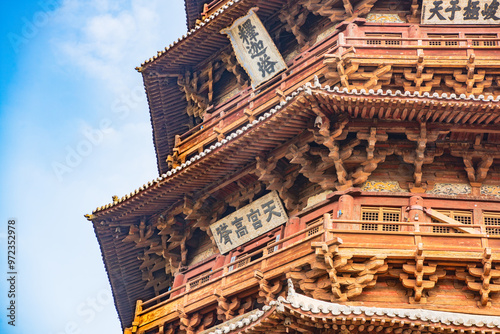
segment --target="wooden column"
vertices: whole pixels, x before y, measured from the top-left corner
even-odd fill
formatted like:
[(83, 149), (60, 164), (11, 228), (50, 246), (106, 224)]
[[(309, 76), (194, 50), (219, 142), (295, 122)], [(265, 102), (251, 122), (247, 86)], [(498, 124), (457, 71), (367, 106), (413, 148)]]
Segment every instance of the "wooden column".
[[(226, 260), (226, 256), (222, 255), (218, 255), (215, 261), (215, 263), (212, 269), (214, 271), (224, 266)], [(218, 277), (222, 275), (222, 271), (220, 271), (213, 274), (212, 278)]]
[[(172, 287), (173, 290), (184, 283), (184, 279), (185, 275), (180, 273), (175, 276), (174, 281)], [(171, 297), (174, 297), (182, 293), (183, 291), (183, 289), (179, 289), (181, 290), (176, 291), (171, 294)]]
[[(413, 223), (416, 232), (432, 232), (432, 227), (427, 227), (429, 226), (422, 227), (423, 231), (421, 229), (419, 223), (425, 220), (425, 213), (423, 212), (423, 208), (424, 202), (422, 197), (418, 196), (411, 196), (409, 202), (409, 210), (408, 221)], [(417, 245), (423, 242), (420, 235), (415, 235), (415, 244)]]
[[(341, 195), (338, 201), (338, 208), (337, 212), (334, 212), (334, 218), (342, 220), (354, 220), (354, 198), (349, 195)], [(336, 225), (338, 229), (360, 229), (362, 225), (356, 224), (349, 224), (337, 223)]]
[[(302, 226), (301, 222), (299, 217), (291, 217), (286, 224), (285, 228), (284, 235), (285, 238), (304, 229), (305, 226)], [(296, 237), (291, 239), (285, 242), (284, 243), (283, 247), (286, 247), (290, 245), (299, 240), (303, 239), (303, 237), (299, 236)]]

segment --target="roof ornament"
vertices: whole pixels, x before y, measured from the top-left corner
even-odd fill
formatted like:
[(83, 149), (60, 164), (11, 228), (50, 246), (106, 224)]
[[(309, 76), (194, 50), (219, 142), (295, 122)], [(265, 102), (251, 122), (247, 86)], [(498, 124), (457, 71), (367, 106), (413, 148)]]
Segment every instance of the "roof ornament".
[(295, 296), (296, 293), (291, 278), (289, 278), (287, 279), (288, 287), (288, 292), (287, 301), (289, 296)]

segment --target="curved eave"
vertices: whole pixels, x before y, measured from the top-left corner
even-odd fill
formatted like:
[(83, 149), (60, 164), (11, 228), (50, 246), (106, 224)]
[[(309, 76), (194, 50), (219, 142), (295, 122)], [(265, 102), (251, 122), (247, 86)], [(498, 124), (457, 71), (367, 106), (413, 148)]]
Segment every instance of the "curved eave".
[[(261, 134), (271, 131), (275, 131), (276, 127), (287, 127), (286, 119), (274, 117), (276, 114), (288, 116), (290, 107), (295, 107), (299, 96), (324, 96), (329, 98), (331, 103), (335, 103), (352, 117), (388, 119), (395, 116), (396, 103), (410, 104), (414, 114), (406, 112), (407, 120), (421, 120), (460, 124), (476, 124), (472, 120), (479, 122), (483, 125), (499, 123), (500, 119), (500, 97), (469, 96), (450, 94), (424, 94), (396, 91), (361, 91), (333, 88), (322, 86), (317, 81), (314, 85), (307, 83), (288, 96), (279, 104), (253, 122), (230, 134), (226, 138), (206, 149), (178, 167), (167, 172), (114, 202), (97, 208), (91, 215), (86, 215), (89, 220), (114, 218), (113, 220), (136, 219), (146, 211), (153, 211), (157, 208), (168, 206), (181, 198), (186, 192), (197, 191), (211, 183), (237, 170), (254, 159), (259, 150), (256, 146), (260, 146), (265, 151), (272, 146), (262, 144)], [(453, 119), (444, 117), (435, 110), (445, 104), (462, 108)], [(246, 147), (253, 150), (251, 156), (244, 150), (237, 150), (243, 141), (251, 143)], [(282, 142), (292, 137), (284, 135), (278, 142)], [(232, 157), (231, 162), (226, 161), (228, 156)], [(378, 105), (377, 109), (370, 107), (374, 104)], [(308, 120), (303, 120), (303, 125), (306, 126)], [(289, 134), (299, 134), (293, 131)], [(201, 170), (204, 178), (200, 177)]]
[(141, 72), (146, 71), (156, 65), (162, 70), (174, 69), (178, 69), (183, 66), (195, 65), (203, 61), (230, 43), (225, 35), (220, 34), (220, 30), (228, 26), (237, 18), (246, 14), (249, 9), (255, 6), (259, 6), (259, 17), (264, 20), (270, 15), (273, 14), (282, 7), (283, 1), (279, 0), (233, 0), (228, 2), (171, 44), (163, 50), (158, 51), (156, 55), (146, 60), (136, 69)]
[(152, 132), (154, 146), (157, 159), (157, 166), (159, 175), (168, 170), (168, 166), (166, 160), (166, 156), (172, 153), (175, 141), (175, 135), (179, 133), (183, 133), (189, 130), (188, 125), (189, 117), (186, 113), (181, 111), (186, 109), (187, 103), (184, 95), (176, 84), (169, 84), (165, 82), (166, 78), (160, 76), (143, 73), (143, 79), (150, 111), (150, 118), (153, 131)]
[(136, 273), (142, 262), (138, 260), (136, 253), (138, 250), (124, 243), (113, 235), (113, 231), (106, 226), (103, 226), (94, 221), (93, 227), (100, 246), (102, 256), (109, 282), (111, 286), (115, 307), (117, 311), (122, 328), (123, 329), (130, 325), (134, 317), (134, 307), (136, 300), (146, 300), (154, 297), (154, 293), (144, 289), (144, 284), (141, 280), (137, 280)]
[[(302, 133), (316, 116), (313, 112), (303, 107), (304, 100), (322, 101), (326, 98), (339, 110), (345, 110), (352, 116), (361, 109), (352, 106), (365, 103), (378, 103), (379, 107), (385, 106), (385, 114), (365, 115), (369, 119), (373, 117), (384, 118), (387, 114), (395, 115), (386, 109), (398, 101), (422, 106), (433, 112), (431, 107), (447, 103), (459, 105), (467, 112), (467, 107), (479, 112), (488, 106), (494, 117), (488, 115), (489, 123), (500, 121), (499, 98), (493, 99), (481, 97), (451, 96), (444, 95), (438, 96), (422, 95), (399, 92), (367, 91), (348, 91), (321, 85), (316, 81), (314, 85), (309, 82), (285, 98), (281, 103), (260, 116), (254, 121), (233, 132), (224, 139), (208, 148), (180, 166), (167, 172), (114, 202), (98, 208), (91, 214), (85, 216), (93, 222), (115, 298), (122, 325), (127, 326), (133, 318), (135, 300), (146, 300), (154, 297), (152, 291), (144, 289), (146, 283), (135, 274), (140, 265), (134, 245), (121, 242), (126, 233), (124, 228), (119, 234), (113, 233), (121, 226), (136, 224), (141, 217), (151, 215), (166, 209), (181, 200), (186, 193), (208, 190), (254, 162), (256, 156), (265, 154)], [(459, 120), (467, 122), (471, 119), (471, 115), (466, 119), (462, 116)]]
[(296, 293), (289, 282), (289, 292), (287, 298), (279, 297), (277, 301), (271, 301), (260, 310), (251, 312), (230, 320), (215, 327), (202, 332), (201, 334), (217, 334), (267, 332), (272, 328), (271, 333), (288, 332), (287, 327), (294, 329), (301, 328), (305, 332), (310, 332), (309, 329), (328, 328), (347, 326), (361, 326), (366, 329), (371, 325), (380, 329), (389, 328), (417, 328), (421, 331), (426, 331), (431, 333), (450, 332), (472, 333), (479, 332), (500, 333), (500, 318), (495, 316), (474, 315), (470, 314), (438, 311), (423, 309), (389, 308), (353, 306), (321, 301)]
[[(279, 0), (266, 1), (260, 0), (234, 0), (226, 3), (203, 21), (177, 40), (151, 58), (142, 63), (140, 67), (135, 68), (142, 73), (145, 88), (147, 93), (157, 161), (157, 167), (160, 174), (168, 170), (165, 158), (173, 151), (175, 135), (187, 131), (188, 115), (184, 112), (186, 107), (185, 97), (180, 91), (175, 79), (181, 72), (184, 67), (195, 67), (220, 50), (229, 45), (229, 41), (226, 36), (219, 33), (220, 30), (231, 24), (234, 19), (243, 15), (252, 7), (260, 5), (259, 16), (264, 19), (280, 9), (283, 1)], [(168, 77), (174, 78), (171, 84), (165, 84), (163, 80), (168, 80)]]
[(196, 19), (197, 20), (200, 16), (200, 14), (204, 4), (210, 2), (210, 0), (185, 0), (184, 3), (185, 3), (186, 21), (187, 28), (189, 29), (195, 26)]

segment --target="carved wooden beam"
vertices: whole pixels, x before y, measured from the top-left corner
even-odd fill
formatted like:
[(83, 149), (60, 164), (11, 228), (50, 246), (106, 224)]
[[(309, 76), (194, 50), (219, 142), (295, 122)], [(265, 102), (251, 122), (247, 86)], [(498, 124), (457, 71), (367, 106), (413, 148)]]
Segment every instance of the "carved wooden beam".
[(211, 214), (210, 204), (207, 204), (207, 200), (211, 194), (205, 194), (197, 199), (193, 199), (192, 194), (185, 194), (184, 198), (183, 211), (186, 220), (197, 220), (202, 219), (206, 217)]
[(352, 185), (359, 185), (365, 182), (372, 173), (377, 168), (379, 164), (384, 162), (387, 156), (394, 154), (394, 149), (378, 149), (374, 155), (372, 159), (368, 159), (359, 166), (356, 170), (351, 176), (352, 181)]
[(265, 279), (263, 273), (259, 271), (255, 271), (253, 276), (259, 280), (259, 297), (256, 302), (260, 303), (269, 304), (270, 301), (275, 300), (279, 293), (282, 291), (283, 285), (282, 281), (279, 279), (277, 279), (272, 283)]
[(356, 17), (365, 15), (369, 13), (377, 1), (378, 0), (363, 0), (356, 4), (356, 5), (354, 9), (354, 13), (353, 17)]
[[(464, 167), (473, 190), (477, 190), (479, 188), (486, 178), (489, 170), (493, 164), (494, 160), (500, 158), (500, 153), (499, 148), (495, 145), (487, 145), (489, 144), (482, 145), (480, 142), (481, 136), (477, 136), (475, 144), (471, 150), (469, 144), (465, 145), (450, 145), (450, 152), (452, 156), (463, 158)], [(474, 165), (474, 161), (478, 161), (475, 167)]]
[(287, 273), (287, 277), (298, 283), (299, 288), (313, 298), (330, 301), (346, 301), (353, 297), (360, 295), (365, 287), (374, 287), (378, 275), (387, 271), (388, 267), (385, 257), (374, 257), (367, 260), (356, 260), (352, 259), (352, 255), (343, 254), (339, 251), (338, 247), (341, 241), (335, 238), (328, 242), (316, 242), (311, 245), (315, 250), (316, 260), (312, 262), (310, 271), (299, 271), (293, 270)]
[[(291, 144), (285, 157), (293, 164), (298, 164), (302, 167), (298, 171), (312, 182), (320, 185), (324, 190), (333, 189), (336, 183), (336, 177), (331, 174), (325, 174), (325, 170), (334, 163), (326, 164), (321, 164), (321, 168), (316, 158), (309, 154), (311, 147), (306, 144), (299, 148), (295, 145)], [(324, 158), (329, 157), (325, 153)]]
[(357, 138), (345, 145), (344, 144), (341, 150), (338, 142), (335, 142), (333, 147), (330, 148), (330, 152), (329, 156), (333, 159), (336, 171), (338, 181), (339, 185), (337, 187), (338, 190), (346, 189), (352, 186), (352, 180), (348, 179), (348, 174), (344, 166), (344, 161), (349, 158), (352, 154), (355, 146), (357, 146), (360, 142)]
[(188, 315), (184, 310), (184, 306), (180, 305), (177, 310), (179, 315), (180, 325), (180, 329), (181, 331), (185, 331), (186, 334), (193, 334), (196, 332), (195, 330), (200, 324), (202, 320), (202, 317), (199, 311)]
[(460, 279), (465, 281), (470, 290), (479, 292), (480, 296), (479, 306), (484, 307), (491, 306), (490, 294), (496, 292), (496, 293), (500, 292), (500, 270), (496, 266), (494, 269), (491, 255), (492, 255), (490, 248), (485, 248), (482, 261), (482, 268), (478, 268), (474, 265), (468, 266), (467, 273), (464, 271), (457, 271), (456, 276)]
[(351, 3), (350, 0), (343, 0), (344, 8), (348, 16), (352, 16), (353, 14), (353, 8)]
[(209, 103), (208, 97), (202, 96), (198, 87), (198, 83), (199, 79), (198, 73), (191, 74), (187, 69), (183, 75), (179, 75), (177, 83), (179, 86), (180, 90), (184, 92), (187, 103), (188, 101), (188, 106), (186, 111), (188, 115), (198, 117), (202, 117)]
[(389, 136), (385, 133), (377, 133), (377, 129), (376, 127), (372, 127), (369, 129), (369, 133), (363, 132), (358, 132), (356, 136), (358, 139), (367, 141), (368, 145), (366, 149), (367, 155), (367, 159), (369, 160), (374, 158), (375, 146), (378, 141), (387, 141), (388, 137)]
[(335, 8), (334, 5), (341, 1), (339, 0), (299, 0), (298, 3), (311, 12), (315, 15), (320, 15), (320, 16), (329, 18), (331, 22), (336, 22), (344, 20), (346, 16), (345, 10)]
[(262, 188), (262, 184), (260, 182), (256, 182), (256, 183), (250, 186), (245, 186), (239, 183), (240, 190), (236, 191), (232, 194), (225, 200), (229, 205), (238, 209), (244, 205), (248, 204), (248, 202), (251, 202), (256, 195), (261, 192)]
[[(477, 70), (477, 74), (472, 74), (468, 68), (466, 74), (462, 74), (462, 70), (459, 69), (454, 71), (452, 76), (446, 76), (444, 81), (446, 86), (454, 89), (456, 94), (472, 94), (477, 95), (482, 94), (483, 90), (487, 88), (491, 87), (493, 80), (493, 76), (485, 76), (486, 70)], [(474, 70), (472, 66), (468, 67), (472, 69), (472, 73), (474, 73)]]
[(238, 62), (234, 54), (234, 51), (231, 51), (231, 53), (222, 52), (220, 55), (220, 59), (222, 60), (225, 65), (227, 70), (235, 75), (236, 78), (239, 85), (242, 86), (247, 85), (249, 81), (248, 82), (248, 77), (245, 72), (241, 66)]
[[(139, 255), (137, 258), (142, 261), (139, 270), (143, 271), (142, 278), (146, 282), (145, 289), (152, 288), (157, 296), (163, 291), (171, 285), (171, 275), (172, 271), (171, 266), (171, 261), (167, 258), (163, 257), (163, 250), (161, 236), (155, 235), (156, 227), (152, 224), (147, 222), (146, 218), (142, 217), (138, 225), (132, 225), (129, 230), (129, 234), (121, 241), (126, 242), (133, 242), (136, 244), (136, 248), (143, 248), (143, 255)], [(157, 222), (155, 226), (159, 226)]]
[(407, 150), (396, 150), (396, 154), (401, 155), (406, 163), (412, 164), (414, 167), (414, 185), (417, 189), (422, 187), (422, 166), (425, 164), (429, 164), (433, 163), (435, 157), (442, 155), (444, 151), (441, 149), (426, 150), (427, 144), (429, 142), (436, 142), (440, 131), (427, 131), (426, 123), (422, 122), (420, 124), (420, 132), (416, 133), (410, 130), (405, 132), (407, 137), (410, 141), (414, 141), (417, 145), (415, 151)]
[(411, 15), (415, 18), (419, 17), (418, 16), (418, 11), (419, 7), (418, 0), (412, 0), (411, 11)]
[(301, 30), (302, 26), (305, 22), (310, 11), (302, 9), (299, 3), (291, 1), (288, 1), (287, 5), (283, 8), (279, 15), (279, 19), (286, 24), (286, 30), (293, 33), (296, 38), (299, 45), (303, 46), (307, 45), (309, 41), (306, 35)]
[(351, 75), (357, 72), (359, 68), (359, 63), (348, 60), (347, 59), (350, 53), (353, 53), (354, 49), (352, 47), (349, 51), (342, 55), (331, 55), (327, 57), (324, 62), (327, 66), (328, 70), (325, 74), (325, 78), (329, 80), (329, 85), (334, 85), (340, 82), (341, 86), (350, 89), (349, 79)]
[(236, 313), (240, 307), (240, 300), (237, 296), (230, 298), (225, 298), (220, 291), (215, 291), (215, 295), (217, 298), (217, 318), (222, 321), (227, 321), (234, 317)]
[(318, 105), (316, 100), (312, 105), (312, 109), (317, 116), (314, 124), (314, 128), (310, 130), (313, 134), (315, 142), (321, 145), (325, 146), (331, 150), (336, 147), (336, 141), (346, 139), (348, 132), (344, 130), (349, 121), (348, 115), (339, 115), (333, 125), (329, 118), (326, 114), (322, 112)]
[(424, 296), (424, 290), (429, 290), (435, 287), (438, 280), (446, 276), (446, 272), (443, 268), (438, 270), (436, 264), (432, 264), (424, 265), (425, 258), (423, 255), (423, 244), (419, 243), (415, 255), (415, 264), (403, 264), (402, 272), (391, 271), (391, 275), (398, 277), (401, 281), (404, 287), (414, 290), (414, 295), (410, 299), (410, 303), (425, 303), (426, 299)]
[(280, 197), (288, 210), (294, 210), (300, 206), (296, 195), (289, 190), (293, 185), (298, 175), (298, 171), (290, 173), (287, 175), (283, 175), (276, 169), (278, 160), (273, 157), (265, 158), (257, 155), (256, 160), (256, 166), (255, 173), (259, 178), (259, 180), (265, 183), (268, 190), (277, 190)]
[(198, 331), (202, 331), (207, 329), (210, 328), (215, 325), (216, 319), (215, 311), (214, 313), (213, 311), (204, 315), (201, 325), (198, 327)]
[(142, 217), (138, 225), (132, 225), (130, 226), (128, 235), (121, 241), (126, 242), (135, 242), (137, 247), (148, 247), (151, 241), (149, 239), (153, 236), (155, 228), (152, 224), (148, 224), (145, 217)]
[(358, 71), (353, 73), (349, 75), (349, 80), (354, 81), (366, 81), (359, 84), (354, 83), (351, 85), (348, 84), (344, 87), (348, 87), (350, 89), (363, 89), (367, 90), (372, 89), (376, 90), (381, 89), (383, 85), (389, 84), (391, 80), (393, 72), (392, 71), (392, 65), (381, 65), (372, 72), (366, 72), (364, 68), (358, 68)]

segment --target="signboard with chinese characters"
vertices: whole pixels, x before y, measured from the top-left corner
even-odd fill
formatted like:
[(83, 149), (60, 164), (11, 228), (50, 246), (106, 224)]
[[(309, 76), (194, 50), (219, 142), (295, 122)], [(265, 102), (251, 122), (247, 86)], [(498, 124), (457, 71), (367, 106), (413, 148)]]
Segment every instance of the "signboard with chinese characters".
[(475, 1), (471, 0), (423, 0), (422, 9), (422, 24), (500, 24), (500, 19), (499, 0), (479, 0)]
[(252, 82), (252, 86), (254, 89), (261, 84), (272, 78), (287, 67), (281, 55), (263, 24), (255, 13), (258, 8), (251, 8), (247, 15), (238, 19), (229, 27), (221, 30), (221, 33), (227, 34), (230, 40), (237, 59), (240, 64), (248, 74)]
[(261, 235), (286, 222), (289, 219), (276, 191), (274, 191), (266, 195), (241, 208), (235, 212), (220, 220), (210, 226), (211, 230), (221, 254), (224, 254), (241, 245)]

